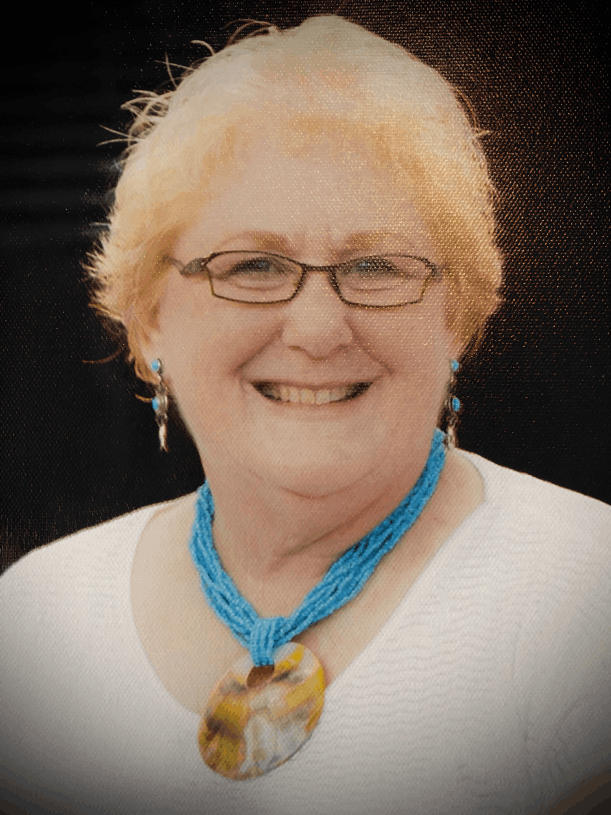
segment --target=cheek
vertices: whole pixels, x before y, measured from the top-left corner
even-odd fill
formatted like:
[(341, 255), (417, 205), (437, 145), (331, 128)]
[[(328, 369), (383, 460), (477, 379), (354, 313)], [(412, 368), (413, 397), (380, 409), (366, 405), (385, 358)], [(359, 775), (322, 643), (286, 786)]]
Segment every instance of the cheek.
[(239, 369), (270, 342), (274, 335), (275, 328), (268, 315), (253, 309), (247, 310), (214, 298), (200, 286), (180, 285), (183, 281), (169, 285), (160, 302), (158, 324), (154, 346), (155, 355), (162, 358), (167, 375), (167, 382), (179, 404), (184, 400), (186, 408), (196, 401), (209, 403), (232, 397), (231, 389), (239, 386)]
[(386, 318), (370, 325), (369, 330), (363, 333), (363, 342), (371, 355), (376, 357), (390, 372), (399, 375), (404, 374), (424, 380), (436, 379), (446, 372), (451, 357), (452, 337), (441, 315), (437, 314), (436, 308), (433, 313), (426, 311), (400, 314), (396, 320)]
[(450, 377), (450, 360), (452, 356), (453, 339), (441, 315), (428, 311), (419, 313), (411, 313), (393, 325), (379, 326), (370, 339), (371, 353), (375, 355), (389, 373), (389, 385), (382, 409), (387, 418), (402, 436), (410, 435), (411, 430), (420, 432), (424, 426), (436, 425)]

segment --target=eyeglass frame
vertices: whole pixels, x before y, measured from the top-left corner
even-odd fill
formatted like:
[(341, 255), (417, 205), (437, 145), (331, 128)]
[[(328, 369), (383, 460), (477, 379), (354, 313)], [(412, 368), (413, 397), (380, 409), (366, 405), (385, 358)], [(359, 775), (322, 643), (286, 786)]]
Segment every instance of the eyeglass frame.
[[(346, 261), (342, 263), (320, 266), (305, 264), (288, 257), (269, 252), (253, 250), (230, 250), (226, 251), (215, 252), (204, 258), (196, 258), (185, 264), (168, 255), (164, 257), (164, 261), (173, 264), (183, 276), (194, 277), (205, 271), (210, 286), (211, 294), (218, 299), (255, 306), (264, 306), (290, 302), (295, 299), (303, 287), (308, 274), (313, 271), (326, 273), (328, 280), (341, 302), (349, 306), (360, 308), (379, 309), (388, 309), (421, 303), (424, 298), (426, 292), (433, 281), (442, 277), (442, 267), (425, 258), (416, 255), (398, 254), (363, 256), (356, 258), (352, 261)], [(298, 281), (294, 292), (290, 297), (272, 301), (251, 301), (232, 298), (217, 294), (214, 290), (212, 278), (207, 268), (207, 264), (217, 257), (230, 254), (242, 254), (248, 252), (272, 257), (287, 261), (301, 268), (301, 275)], [(423, 279), (421, 292), (418, 299), (390, 305), (378, 305), (357, 303), (346, 300), (342, 295), (336, 275), (338, 269), (350, 263), (376, 257), (399, 257), (410, 258), (422, 262), (429, 270), (429, 274)], [(187, 271), (193, 264), (198, 264), (199, 268), (195, 271)]]

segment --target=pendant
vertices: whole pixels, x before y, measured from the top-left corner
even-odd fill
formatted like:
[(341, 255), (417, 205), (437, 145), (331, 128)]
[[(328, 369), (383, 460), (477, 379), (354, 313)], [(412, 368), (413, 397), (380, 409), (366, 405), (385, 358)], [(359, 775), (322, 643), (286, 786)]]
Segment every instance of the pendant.
[(308, 740), (321, 715), (324, 702), (325, 685), (323, 668), (316, 656), (302, 644), (289, 642), (279, 648), (275, 655), (275, 665), (255, 667), (249, 654), (236, 661), (220, 681), (212, 693), (198, 733), (199, 747), (204, 762), (214, 771), (230, 779), (238, 780), (257, 777), (267, 773), (286, 761)]

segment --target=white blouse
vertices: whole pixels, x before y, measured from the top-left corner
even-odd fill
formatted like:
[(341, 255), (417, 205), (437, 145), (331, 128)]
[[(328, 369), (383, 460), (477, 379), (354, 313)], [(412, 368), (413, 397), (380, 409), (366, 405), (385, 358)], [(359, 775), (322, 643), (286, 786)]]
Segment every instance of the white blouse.
[(576, 783), (611, 767), (611, 507), (463, 452), (477, 466), (485, 485), (485, 501), (446, 541), (375, 638), (328, 688), (322, 717), (310, 740), (290, 760), (267, 775), (247, 781), (231, 781), (214, 773), (201, 760), (197, 745), (198, 715), (180, 705), (158, 680), (136, 633), (130, 602), (130, 577), (136, 544), (155, 507), (146, 508), (35, 550), (8, 569), (0, 581), (0, 787), (5, 799), (39, 812), (126, 815), (426, 815), (522, 814), (539, 812)]

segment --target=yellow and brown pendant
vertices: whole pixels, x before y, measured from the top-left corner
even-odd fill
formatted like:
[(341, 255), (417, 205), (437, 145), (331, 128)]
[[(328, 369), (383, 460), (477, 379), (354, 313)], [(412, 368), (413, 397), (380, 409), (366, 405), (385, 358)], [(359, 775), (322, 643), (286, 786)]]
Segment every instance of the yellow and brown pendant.
[(235, 663), (223, 677), (211, 695), (198, 734), (200, 752), (205, 763), (216, 772), (228, 778), (237, 780), (253, 778), (267, 773), (286, 761), (308, 740), (320, 717), (324, 703), (325, 684), (323, 668), (316, 656), (303, 645), (290, 642), (279, 648), (275, 655), (275, 665), (255, 667), (248, 654)]

